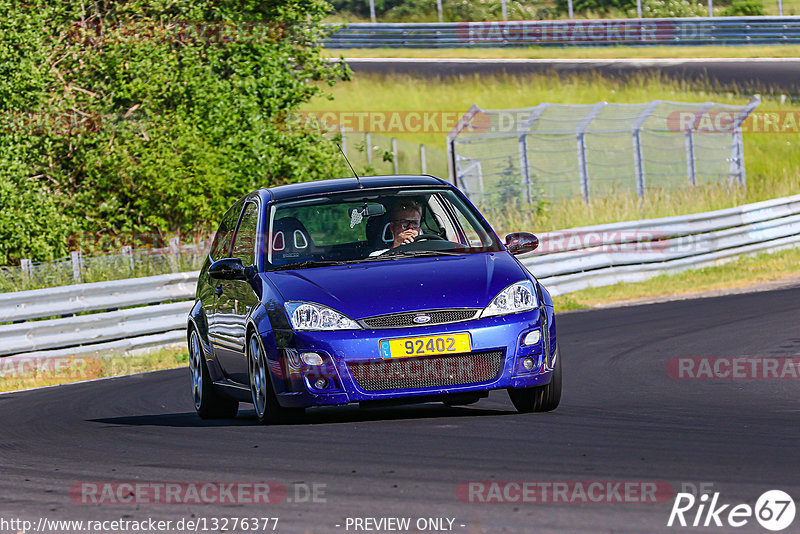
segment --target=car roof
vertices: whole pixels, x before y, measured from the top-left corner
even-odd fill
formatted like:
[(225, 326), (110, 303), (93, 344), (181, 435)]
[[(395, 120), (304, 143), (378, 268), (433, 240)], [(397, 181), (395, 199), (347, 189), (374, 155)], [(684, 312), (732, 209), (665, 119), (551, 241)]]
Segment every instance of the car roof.
[(362, 189), (373, 189), (397, 186), (434, 186), (451, 185), (440, 178), (428, 175), (388, 175), (386, 176), (364, 176), (359, 178), (362, 188), (359, 184), (355, 177), (330, 179), (289, 184), (272, 187), (261, 190), (268, 193), (272, 200), (285, 200), (305, 196), (329, 193), (351, 191)]

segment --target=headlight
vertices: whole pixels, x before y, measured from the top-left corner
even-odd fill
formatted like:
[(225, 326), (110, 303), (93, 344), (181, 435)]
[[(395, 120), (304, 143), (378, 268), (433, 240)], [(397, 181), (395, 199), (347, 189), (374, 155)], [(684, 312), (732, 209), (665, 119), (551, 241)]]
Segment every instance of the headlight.
[(318, 331), (343, 330), (362, 329), (356, 322), (342, 314), (328, 307), (309, 302), (295, 301), (288, 301), (285, 306), (293, 330)]
[(487, 317), (521, 312), (535, 309), (538, 305), (534, 288), (531, 280), (525, 280), (511, 285), (502, 290), (482, 312), (481, 317)]

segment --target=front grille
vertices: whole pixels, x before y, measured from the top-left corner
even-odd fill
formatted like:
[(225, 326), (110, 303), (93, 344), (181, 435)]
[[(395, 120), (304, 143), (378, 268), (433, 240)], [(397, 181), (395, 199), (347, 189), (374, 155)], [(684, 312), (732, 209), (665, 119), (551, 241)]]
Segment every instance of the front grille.
[[(439, 325), (466, 321), (475, 318), (481, 309), (458, 308), (450, 309), (408, 312), (375, 316), (363, 319), (361, 322), (368, 328), (377, 329), (398, 328)], [(418, 323), (414, 322), (414, 318), (423, 315), (430, 317), (430, 321), (423, 323)]]
[(504, 350), (496, 351), (416, 358), (400, 358), (370, 362), (353, 362), (348, 364), (353, 377), (360, 388), (367, 391), (374, 391), (438, 387), (489, 382), (497, 378), (502, 369), (504, 360)]

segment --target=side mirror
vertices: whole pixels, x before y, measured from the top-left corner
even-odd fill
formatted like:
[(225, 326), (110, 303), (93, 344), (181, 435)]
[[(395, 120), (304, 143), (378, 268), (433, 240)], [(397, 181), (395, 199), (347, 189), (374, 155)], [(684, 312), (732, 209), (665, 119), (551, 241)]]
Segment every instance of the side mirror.
[(510, 254), (517, 255), (533, 251), (538, 247), (539, 241), (535, 235), (525, 232), (515, 232), (517, 233), (508, 234), (505, 238), (505, 246)]
[(222, 280), (247, 280), (246, 270), (239, 258), (226, 258), (215, 261), (209, 268), (208, 274), (212, 278)]

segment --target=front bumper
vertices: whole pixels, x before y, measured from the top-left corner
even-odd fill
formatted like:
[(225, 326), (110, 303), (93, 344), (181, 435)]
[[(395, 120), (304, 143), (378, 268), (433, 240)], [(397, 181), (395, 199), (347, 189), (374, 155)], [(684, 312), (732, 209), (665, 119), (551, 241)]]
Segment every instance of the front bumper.
[[(543, 308), (523, 313), (443, 325), (396, 329), (320, 332), (277, 331), (268, 341), (280, 340), (271, 352), (275, 359), (271, 366), (278, 402), (285, 407), (304, 407), (402, 399), (413, 402), (414, 397), (431, 397), (485, 392), (496, 389), (533, 387), (548, 384), (552, 375), (550, 358), (545, 358), (546, 347), (550, 347), (551, 357), (555, 346), (552, 308)], [(434, 356), (385, 359), (381, 357), (381, 341), (387, 339), (447, 334), (469, 333), (472, 352), (440, 357)], [(301, 360), (300, 355), (311, 351), (322, 356), (325, 364), (310, 366)], [(539, 342), (531, 345), (522, 345), (523, 336), (538, 328), (542, 333)], [(529, 357), (534, 363), (530, 369), (524, 368), (523, 361)]]

